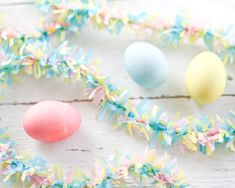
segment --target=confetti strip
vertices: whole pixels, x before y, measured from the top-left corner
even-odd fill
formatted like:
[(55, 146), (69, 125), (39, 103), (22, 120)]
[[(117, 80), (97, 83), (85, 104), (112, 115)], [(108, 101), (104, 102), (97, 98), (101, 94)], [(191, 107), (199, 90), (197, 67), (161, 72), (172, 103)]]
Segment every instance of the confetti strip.
[(45, 41), (37, 41), (34, 43), (23, 43), (24, 48), (19, 56), (13, 53), (7, 54), (0, 64), (0, 83), (9, 85), (12, 81), (12, 77), (15, 78), (17, 74), (22, 72), (33, 76), (37, 79), (44, 77), (50, 78), (54, 76), (61, 76), (68, 80), (80, 80), (86, 83), (88, 98), (93, 100), (95, 104), (99, 106), (100, 110), (99, 117), (102, 118), (107, 114), (112, 117), (116, 117), (117, 121), (114, 126), (116, 128), (121, 127), (127, 129), (130, 135), (134, 132), (142, 133), (151, 144), (161, 143), (164, 147), (172, 145), (174, 143), (180, 143), (185, 147), (192, 151), (199, 151), (209, 155), (213, 153), (218, 146), (224, 144), (229, 150), (234, 151), (235, 125), (232, 121), (235, 117), (234, 113), (230, 112), (231, 118), (228, 120), (217, 117), (212, 120), (203, 115), (199, 118), (185, 117), (181, 118), (168, 114), (155, 106), (151, 108), (144, 103), (139, 104), (137, 107), (130, 101), (128, 91), (119, 89), (111, 83), (110, 79), (101, 74), (98, 68), (95, 64), (88, 62), (92, 62), (90, 55), (85, 54), (82, 50), (76, 50), (76, 47), (69, 48), (66, 41), (56, 49), (49, 47)]
[(91, 1), (86, 1), (52, 0), (39, 0), (36, 5), (45, 12), (53, 13), (53, 20), (44, 25), (50, 26), (51, 30), (58, 33), (64, 37), (66, 29), (73, 32), (80, 31), (88, 22), (98, 30), (105, 30), (111, 33), (119, 33), (123, 31), (133, 31), (138, 34), (139, 33), (152, 35), (173, 47), (177, 46), (180, 43), (194, 43), (201, 40), (209, 49), (219, 54), (225, 63), (229, 62), (234, 63), (235, 45), (228, 39), (233, 37), (231, 26), (227, 28), (218, 29), (208, 28), (204, 26), (198, 26), (191, 23), (187, 17), (183, 15), (176, 16), (174, 21), (166, 20), (155, 14), (151, 15), (145, 12), (137, 13), (133, 13), (118, 9), (114, 7), (108, 7), (104, 1), (99, 1), (95, 0)]
[(15, 184), (15, 188), (21, 185), (24, 187), (57, 188), (110, 188), (114, 186), (124, 186), (130, 179), (134, 180), (137, 185), (141, 187), (143, 182), (148, 181), (152, 185), (156, 187), (175, 188), (183, 188), (190, 187), (183, 175), (181, 170), (178, 169), (175, 159), (172, 159), (166, 154), (158, 158), (154, 150), (146, 150), (142, 156), (130, 157), (118, 151), (108, 157), (108, 158), (95, 162), (94, 168), (89, 175), (87, 175), (79, 169), (75, 169), (66, 176), (60, 167), (49, 167), (43, 159), (39, 157), (30, 158), (29, 156), (25, 157), (17, 155), (13, 142), (9, 137), (5, 129), (1, 128), (0, 131), (0, 170), (3, 177), (3, 181), (8, 183), (11, 182)]
[[(146, 103), (142, 103), (136, 107), (128, 98), (128, 92), (120, 90), (101, 74), (96, 66), (90, 63), (90, 57), (79, 50), (67, 47), (66, 42), (56, 49), (52, 49), (49, 45), (49, 35), (54, 34), (59, 35), (63, 41), (66, 29), (75, 32), (81, 30), (88, 21), (97, 29), (103, 29), (113, 33), (118, 33), (127, 28), (138, 32), (143, 31), (157, 34), (166, 42), (174, 46), (186, 39), (191, 42), (203, 39), (207, 47), (220, 53), (225, 62), (234, 62), (234, 48), (226, 39), (225, 33), (207, 31), (203, 28), (196, 28), (190, 25), (184, 17), (177, 17), (174, 24), (165, 23), (144, 13), (134, 15), (123, 12), (119, 13), (105, 7), (97, 1), (91, 1), (81, 0), (78, 9), (62, 6), (60, 0), (40, 0), (38, 6), (48, 11), (52, 8), (55, 15), (53, 20), (34, 33), (22, 34), (4, 29), (0, 29), (0, 44), (3, 50), (0, 65), (0, 85), (10, 85), (17, 74), (24, 73), (32, 75), (37, 79), (44, 77), (62, 76), (67, 80), (73, 79), (80, 80), (86, 83), (88, 96), (100, 107), (100, 118), (107, 114), (117, 119), (116, 127), (124, 127), (132, 135), (134, 130), (145, 135), (152, 145), (158, 142), (165, 146), (169, 146), (177, 142), (192, 151), (198, 151), (211, 155), (218, 146), (223, 144), (230, 150), (234, 150), (234, 142), (235, 126), (233, 122), (235, 114), (231, 112), (231, 120), (226, 120), (218, 117), (214, 120), (210, 120), (206, 117), (194, 118), (189, 117), (179, 118), (170, 115), (164, 112), (157, 107), (150, 108)], [(64, 179), (61, 168), (49, 168), (39, 157), (30, 159), (16, 155), (12, 142), (2, 128), (0, 134), (0, 166), (5, 182), (12, 181), (17, 185), (22, 182), (24, 186), (38, 186), (42, 188), (53, 187), (51, 188), (64, 187), (72, 188), (77, 187), (96, 187), (100, 188), (125, 185), (127, 177), (133, 177), (141, 188), (144, 179), (150, 180), (157, 187), (189, 187), (176, 165), (174, 160), (169, 160), (168, 156), (157, 158), (152, 150), (146, 152), (144, 157), (138, 158), (123, 157), (119, 151), (107, 159), (97, 162), (93, 171), (93, 176), (88, 176), (80, 170), (75, 170), (70, 178)]]
[(36, 0), (35, 5), (45, 14), (53, 15), (49, 22), (46, 15), (41, 17), (42, 23), (40, 28), (36, 31), (31, 33), (24, 32), (28, 34), (21, 34), (4, 29), (0, 29), (0, 43), (7, 48), (11, 46), (14, 50), (15, 45), (22, 43), (28, 39), (33, 40), (46, 38), (50, 35), (54, 34), (60, 37), (61, 41), (65, 40), (66, 31), (79, 32), (89, 23), (99, 30), (105, 30), (111, 33), (119, 33), (122, 31), (133, 31), (136, 33), (142, 33), (154, 36), (158, 39), (169, 45), (174, 47), (181, 43), (195, 43), (198, 41), (203, 41), (206, 46), (211, 50), (217, 53), (222, 58), (225, 63), (234, 63), (235, 45), (230, 41), (233, 31), (231, 26), (227, 28), (222, 28), (218, 30), (211, 28), (208, 29), (203, 26), (197, 26), (192, 24), (187, 17), (180, 15), (176, 16), (174, 21), (165, 20), (158, 16), (154, 15), (150, 15), (147, 13), (131, 13), (107, 7), (105, 1), (94, 0), (90, 1), (82, 0), (77, 1), (69, 0)]

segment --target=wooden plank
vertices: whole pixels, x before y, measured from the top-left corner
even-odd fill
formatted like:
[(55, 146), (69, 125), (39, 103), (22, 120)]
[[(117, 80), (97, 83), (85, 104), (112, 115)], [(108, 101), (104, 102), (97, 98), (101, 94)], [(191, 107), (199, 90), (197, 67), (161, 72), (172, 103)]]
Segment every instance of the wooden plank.
[[(84, 87), (80, 84), (75, 83), (68, 85), (63, 83), (63, 81), (58, 79), (52, 79), (50, 80), (44, 79), (37, 81), (38, 80), (33, 80), (29, 77), (23, 77), (21, 84), (16, 84), (10, 87), (5, 90), (5, 98), (6, 99), (2, 100), (2, 105), (10, 103), (11, 104), (19, 104), (24, 103), (28, 104), (37, 102), (45, 100), (59, 100), (69, 102), (79, 102), (79, 100), (85, 100), (87, 96), (84, 96)], [(183, 115), (196, 114), (200, 113), (204, 113), (211, 116), (215, 116), (217, 114), (222, 115), (226, 115), (228, 111), (232, 110), (234, 109), (235, 97), (226, 96), (222, 97), (217, 101), (215, 103), (202, 106), (197, 104), (193, 100), (180, 96), (176, 96), (173, 94), (169, 97), (159, 97), (155, 101), (153, 97), (150, 102), (159, 106), (163, 108), (163, 109), (172, 113), (179, 111), (182, 111)], [(177, 102), (171, 105), (173, 100)], [(141, 98), (141, 96), (137, 96), (136, 99)], [(179, 108), (179, 106), (183, 106), (183, 108)], [(167, 103), (169, 103), (170, 108), (169, 108)]]
[(35, 7), (29, 4), (30, 5), (12, 6), (0, 6), (1, 20), (1, 24), (0, 22), (1, 28), (7, 28), (18, 31), (19, 32), (25, 32), (23, 33), (29, 32), (33, 32), (39, 25), (39, 20), (40, 16), (39, 11), (35, 9)]
[[(0, 109), (0, 126), (9, 126), (9, 131), (13, 139), (17, 141), (17, 146), (22, 152), (43, 156), (51, 164), (60, 164), (68, 170), (75, 166), (79, 166), (87, 170), (91, 168), (95, 158), (101, 158), (106, 156), (114, 150), (114, 148), (124, 149), (124, 144), (126, 149), (130, 153), (141, 153), (147, 144), (143, 138), (139, 137), (131, 137), (123, 130), (113, 130), (111, 120), (101, 121), (97, 121), (96, 117), (98, 112), (97, 107), (90, 103), (77, 101), (85, 99), (82, 93), (83, 87), (81, 83), (73, 83), (69, 85), (64, 84), (62, 79), (48, 79), (34, 80), (28, 76), (20, 76), (21, 82), (9, 87), (5, 88), (6, 98), (1, 102)], [(105, 32), (96, 31), (88, 27), (83, 30), (79, 37), (75, 36), (69, 36), (70, 44), (77, 44), (87, 50), (92, 49), (95, 57), (100, 57), (103, 61), (101, 65), (102, 72), (110, 76), (114, 83), (128, 89), (133, 97), (137, 99), (144, 97), (151, 97), (151, 103), (159, 105), (167, 112), (172, 113), (179, 111), (184, 115), (191, 114), (197, 116), (202, 112), (213, 117), (216, 113), (224, 117), (229, 110), (234, 109), (235, 99), (234, 95), (235, 91), (234, 65), (227, 66), (227, 70), (229, 77), (224, 95), (216, 103), (204, 106), (200, 106), (186, 97), (188, 96), (184, 83), (184, 76), (187, 65), (194, 56), (205, 49), (200, 45), (196, 46), (186, 45), (177, 49), (171, 49), (163, 46), (157, 43), (150, 37), (137, 37), (132, 33), (123, 33), (119, 35), (112, 35)], [(75, 108), (80, 110), (83, 119), (81, 129), (71, 137), (64, 141), (54, 144), (41, 144), (29, 138), (22, 129), (22, 119), (25, 112), (32, 103), (48, 99), (53, 100), (61, 100), (70, 102)], [(144, 90), (138, 87), (128, 76), (124, 68), (123, 61), (123, 53), (128, 44), (137, 40), (146, 40), (158, 45), (159, 48), (167, 55), (171, 69), (169, 78), (165, 84), (159, 88), (154, 90)], [(222, 149), (210, 157), (200, 154), (196, 154), (188, 152), (180, 153), (177, 145), (167, 150), (171, 155), (178, 158), (179, 166), (186, 172), (186, 176), (194, 187), (234, 187), (235, 165), (234, 154), (228, 154)], [(155, 0), (125, 0), (121, 1), (109, 1), (109, 6), (119, 6), (124, 9), (137, 9), (152, 12), (160, 12), (170, 18), (182, 10), (188, 10), (192, 16), (204, 21), (208, 19), (214, 20), (218, 27), (222, 24), (234, 23), (233, 1), (226, 1), (226, 3), (219, 1), (192, 1), (180, 0), (176, 2), (169, 0), (156, 2)], [(37, 27), (39, 15), (32, 5), (1, 6), (0, 11), (7, 19), (5, 24), (22, 30), (22, 24), (24, 29), (30, 30)], [(12, 0), (6, 1), (2, 0), (0, 3), (22, 2), (19, 0)], [(164, 152), (163, 148), (157, 147), (159, 154)], [(129, 187), (135, 187), (130, 180)], [(132, 100), (137, 104), (141, 100)], [(0, 184), (0, 186), (6, 188), (7, 186)], [(213, 25), (213, 21), (209, 23)]]

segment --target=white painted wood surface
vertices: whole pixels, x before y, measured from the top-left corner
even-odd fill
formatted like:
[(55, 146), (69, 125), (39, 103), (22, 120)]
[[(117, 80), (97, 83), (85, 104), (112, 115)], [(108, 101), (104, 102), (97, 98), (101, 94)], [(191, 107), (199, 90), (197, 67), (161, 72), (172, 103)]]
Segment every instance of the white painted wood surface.
[[(102, 158), (113, 152), (114, 148), (123, 149), (127, 149), (129, 153), (135, 154), (140, 153), (146, 147), (147, 143), (143, 138), (135, 137), (131, 137), (123, 130), (113, 130), (111, 120), (103, 121), (98, 121), (96, 117), (98, 110), (93, 104), (86, 102), (76, 102), (76, 99), (83, 99), (81, 92), (83, 88), (80, 83), (74, 83), (70, 85), (65, 85), (61, 79), (57, 78), (48, 80), (44, 79), (37, 81), (27, 76), (21, 76), (21, 82), (5, 89), (7, 97), (0, 104), (0, 126), (9, 126), (10, 135), (17, 141), (17, 145), (21, 150), (21, 152), (43, 156), (51, 164), (60, 164), (65, 168), (71, 168), (75, 166), (79, 166), (87, 170), (91, 168), (95, 158)], [(128, 76), (124, 69), (123, 62), (123, 53), (128, 44), (137, 39), (133, 34), (123, 33), (119, 35), (112, 35), (105, 32), (99, 32), (87, 27), (78, 37), (70, 36), (70, 44), (76, 43), (86, 50), (91, 49), (94, 51), (94, 55), (102, 58), (103, 62), (100, 66), (105, 74), (111, 76), (113, 82), (120, 86), (128, 88), (132, 96), (135, 98), (134, 102), (139, 102), (142, 97), (152, 97), (151, 102), (160, 106), (169, 113), (173, 113), (179, 111), (184, 115), (197, 115), (204, 113), (210, 116), (220, 115), (225, 116), (228, 111), (234, 109), (235, 99), (234, 95), (235, 93), (235, 66), (231, 65), (227, 66), (227, 72), (229, 76), (224, 94), (218, 101), (213, 104), (203, 106), (199, 106), (194, 102), (187, 98), (187, 94), (184, 83), (184, 74), (188, 63), (197, 53), (206, 49), (201, 46), (183, 46), (177, 49), (171, 49), (163, 46), (159, 46), (168, 57), (171, 69), (171, 73), (166, 83), (160, 88), (153, 90), (144, 90), (138, 87)], [(42, 144), (32, 140), (25, 133), (22, 128), (22, 118), (26, 110), (30, 107), (31, 103), (49, 99), (56, 100), (69, 101), (77, 109), (82, 113), (82, 126), (79, 131), (65, 141), (53, 144)], [(108, 2), (110, 6), (116, 5), (128, 9), (136, 9), (148, 11), (157, 11), (169, 18), (174, 16), (178, 12), (184, 10), (195, 19), (209, 23), (213, 26), (219, 27), (235, 22), (233, 8), (235, 5), (235, 0), (224, 1), (220, 0), (209, 1), (197, 0), (181, 0), (177, 1), (169, 0), (161, 0), (157, 1), (153, 0), (117, 0)], [(178, 146), (173, 146), (167, 150), (173, 157), (177, 157), (179, 165), (185, 172), (186, 176), (194, 187), (235, 187), (235, 154), (228, 154), (222, 149), (210, 157), (197, 153), (198, 154), (188, 152), (180, 153)], [(6, 20), (5, 25), (17, 27), (23, 26), (29, 29), (37, 26), (39, 16), (33, 5), (25, 3), (20, 4), (21, 0), (0, 0), (0, 13), (4, 15)], [(159, 155), (165, 151), (161, 148), (157, 148)], [(0, 187), (9, 187), (0, 183)], [(26, 0), (23, 2), (31, 2), (30, 0)], [(130, 183), (130, 188), (134, 185)]]

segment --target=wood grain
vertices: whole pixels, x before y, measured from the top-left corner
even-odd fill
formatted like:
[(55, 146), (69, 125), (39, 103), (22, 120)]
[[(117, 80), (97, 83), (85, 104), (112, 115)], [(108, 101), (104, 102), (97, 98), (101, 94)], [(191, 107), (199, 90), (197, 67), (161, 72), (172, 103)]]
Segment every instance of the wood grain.
[[(60, 164), (65, 168), (70, 169), (75, 166), (79, 166), (87, 170), (91, 168), (95, 158), (101, 158), (106, 156), (116, 148), (126, 150), (130, 153), (140, 153), (147, 145), (146, 141), (141, 137), (130, 137), (125, 130), (115, 130), (112, 128), (113, 120), (107, 120), (101, 121), (97, 120), (98, 108), (92, 104), (82, 95), (83, 85), (80, 83), (73, 83), (69, 85), (64, 84), (61, 78), (34, 80), (28, 76), (20, 76), (20, 82), (5, 89), (6, 98), (0, 104), (0, 126), (9, 126), (9, 132), (16, 141), (21, 153), (28, 153), (42, 156), (47, 160), (49, 164)], [(222, 116), (226, 116), (227, 112), (234, 108), (235, 100), (235, 65), (227, 65), (227, 72), (228, 76), (227, 85), (224, 94), (218, 101), (212, 104), (204, 106), (200, 106), (190, 99), (185, 88), (184, 81), (184, 75), (187, 65), (194, 56), (205, 49), (202, 45), (185, 45), (176, 49), (172, 49), (161, 45), (150, 37), (137, 37), (132, 33), (122, 33), (119, 35), (112, 35), (106, 32), (96, 31), (87, 26), (79, 36), (69, 35), (69, 43), (78, 45), (86, 51), (92, 48), (94, 56), (102, 58), (101, 70), (107, 75), (111, 76), (112, 81), (118, 85), (129, 89), (134, 103), (138, 103), (144, 98), (148, 98), (152, 104), (156, 104), (162, 107), (166, 112), (173, 113), (180, 111), (182, 115), (187, 115), (191, 114), (195, 116), (204, 113), (212, 117), (218, 114)], [(30, 139), (25, 133), (22, 128), (22, 119), (25, 112), (31, 105), (42, 100), (57, 100), (69, 102), (82, 113), (82, 126), (80, 130), (71, 137), (64, 141), (54, 144), (41, 144)], [(154, 90), (144, 90), (138, 87), (128, 76), (123, 65), (123, 53), (128, 44), (134, 41), (143, 39), (149, 41), (158, 45), (163, 52), (167, 55), (171, 69), (169, 78), (165, 84), (159, 88)], [(228, 154), (222, 149), (210, 157), (198, 154), (188, 152), (180, 153), (177, 145), (167, 149), (168, 153), (178, 159), (179, 166), (185, 171), (186, 176), (194, 187), (234, 187), (235, 165), (234, 154)], [(176, 2), (171, 0), (161, 1), (145, 0), (121, 0), (119, 1), (109, 1), (110, 7), (115, 5), (129, 9), (138, 9), (150, 11), (159, 11), (167, 16), (171, 17), (183, 9), (190, 11), (195, 18), (203, 1), (188, 1), (180, 0)], [(26, 4), (22, 3), (24, 1), (14, 0), (6, 1), (0, 0), (0, 11), (6, 18), (5, 26), (17, 28), (20, 30), (30, 30), (37, 27), (39, 14), (29, 2), (29, 0), (25, 0)], [(224, 18), (221, 22), (227, 23), (226, 15), (231, 15), (235, 14), (232, 10), (233, 1), (221, 1), (217, 0), (205, 2), (201, 10), (199, 19), (212, 20), (217, 21), (218, 11), (218, 7), (223, 14)], [(157, 146), (157, 151), (161, 154), (165, 150)], [(129, 181), (129, 187), (134, 187), (133, 181)], [(11, 187), (0, 183), (0, 187)], [(7, 6), (11, 2), (15, 6)], [(210, 12), (205, 11), (210, 8)], [(146, 185), (146, 187), (151, 187), (151, 185)]]

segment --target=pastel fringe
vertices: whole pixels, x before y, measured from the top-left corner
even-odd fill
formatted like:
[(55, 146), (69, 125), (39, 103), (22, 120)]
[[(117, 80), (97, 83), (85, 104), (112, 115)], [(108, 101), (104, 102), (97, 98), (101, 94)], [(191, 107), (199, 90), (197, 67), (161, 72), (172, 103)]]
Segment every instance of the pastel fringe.
[(119, 33), (123, 31), (133, 31), (138, 34), (141, 33), (145, 35), (152, 35), (173, 47), (177, 46), (180, 43), (194, 43), (198, 41), (203, 41), (207, 48), (218, 53), (225, 63), (229, 62), (234, 63), (235, 45), (230, 39), (233, 31), (231, 24), (228, 28), (215, 29), (211, 28), (205, 28), (205, 26), (198, 26), (190, 22), (186, 16), (180, 15), (176, 16), (174, 21), (166, 20), (155, 14), (151, 15), (145, 12), (136, 13), (126, 12), (122, 10), (107, 6), (105, 1), (100, 1), (96, 0), (90, 1), (46, 0), (38, 0), (36, 4), (42, 11), (49, 12), (53, 14), (52, 20), (44, 25), (44, 27), (52, 32), (55, 32), (64, 38), (66, 29), (67, 30), (74, 32), (80, 31), (88, 22), (95, 28), (99, 30), (105, 30), (111, 33)]
[(13, 182), (16, 187), (23, 185), (23, 187), (58, 188), (110, 188), (114, 186), (123, 186), (132, 179), (136, 182), (138, 186), (142, 186), (142, 183), (148, 180), (152, 186), (170, 188), (184, 188), (189, 187), (182, 173), (178, 168), (175, 159), (172, 159), (166, 154), (158, 158), (154, 150), (146, 150), (142, 156), (136, 157), (130, 157), (118, 151), (115, 152), (107, 158), (96, 162), (93, 169), (89, 175), (88, 175), (78, 168), (69, 173), (71, 175), (67, 177), (60, 167), (49, 167), (43, 159), (39, 157), (32, 158), (28, 156), (24, 157), (17, 155), (13, 142), (9, 137), (5, 129), (1, 128), (0, 131), (0, 170), (3, 177), (3, 182)]
[(126, 128), (132, 136), (133, 130), (144, 135), (151, 145), (158, 143), (165, 147), (176, 143), (180, 143), (186, 148), (192, 151), (199, 151), (209, 155), (213, 153), (219, 145), (223, 145), (230, 150), (234, 152), (235, 124), (231, 121), (235, 119), (235, 114), (231, 112), (231, 119), (226, 120), (217, 116), (216, 119), (210, 119), (203, 115), (199, 118), (187, 117), (180, 118), (176, 116), (172, 116), (163, 111), (156, 106), (151, 108), (144, 102), (136, 106), (130, 101), (128, 91), (119, 89), (109, 81), (110, 79), (101, 74), (98, 68), (95, 64), (88, 64), (91, 60), (90, 54), (86, 54), (81, 50), (76, 50), (76, 48), (69, 48), (66, 41), (56, 49), (50, 48), (48, 43), (43, 40), (32, 43), (23, 43), (23, 45), (18, 47), (21, 51), (19, 55), (14, 55), (18, 53), (8, 53), (0, 64), (0, 83), (5, 84), (11, 84), (13, 76), (14, 80), (17, 74), (24, 73), (32, 75), (37, 79), (43, 77), (62, 76), (67, 80), (81, 80), (86, 84), (88, 97), (94, 101), (100, 108), (100, 115), (101, 119), (106, 114), (116, 118), (115, 128), (121, 127)]
[[(36, 0), (35, 4), (44, 14), (49, 13), (54, 14), (49, 22), (46, 16), (42, 16), (41, 20), (42, 22), (40, 28), (34, 32), (25, 34), (22, 35), (16, 32), (4, 29), (0, 29), (0, 42), (4, 40), (4, 46), (10, 46), (14, 43), (19, 43), (23, 42), (27, 39), (41, 39), (53, 34), (59, 36), (62, 42), (66, 37), (66, 31), (75, 32), (79, 32), (89, 23), (95, 28), (99, 30), (105, 30), (111, 33), (119, 33), (123, 31), (133, 31), (137, 34), (141, 33), (145, 35), (155, 36), (158, 39), (171, 46), (175, 47), (181, 43), (195, 43), (198, 41), (203, 41), (206, 46), (211, 50), (217, 53), (225, 63), (233, 63), (235, 54), (235, 45), (230, 39), (233, 31), (232, 26), (218, 30), (211, 28), (208, 29), (202, 26), (193, 25), (188, 18), (182, 15), (178, 15), (173, 22), (155, 15), (150, 15), (146, 12), (136, 13), (128, 13), (122, 10), (113, 9), (106, 6), (106, 1), (96, 0), (86, 1), (88, 0), (80, 0), (76, 1), (70, 0)], [(18, 40), (14, 41), (16, 37)]]
[[(49, 50), (48, 36), (52, 34), (59, 35), (63, 41), (66, 30), (76, 32), (84, 27), (88, 20), (96, 29), (103, 29), (113, 33), (118, 33), (125, 29), (129, 29), (139, 32), (146, 32), (157, 34), (165, 42), (173, 46), (185, 41), (194, 42), (202, 38), (207, 47), (218, 52), (225, 62), (234, 62), (234, 46), (227, 41), (225, 32), (214, 32), (190, 25), (184, 17), (177, 17), (175, 23), (169, 24), (143, 13), (137, 15), (122, 13), (120, 14), (104, 6), (97, 1), (81, 1), (78, 9), (62, 6), (59, 0), (39, 1), (40, 7), (47, 11), (52, 8), (55, 15), (53, 21), (45, 25), (35, 33), (27, 34), (21, 34), (4, 29), (0, 30), (0, 42), (5, 54), (0, 54), (2, 58), (0, 64), (0, 83), (9, 85), (18, 73), (24, 72), (38, 79), (42, 77), (62, 76), (67, 80), (73, 79), (82, 80), (87, 84), (89, 98), (100, 107), (100, 117), (107, 113), (118, 118), (115, 127), (125, 127), (131, 135), (134, 131), (144, 134), (147, 140), (154, 144), (159, 141), (164, 147), (179, 142), (192, 151), (200, 151), (207, 154), (212, 154), (219, 145), (224, 144), (230, 150), (234, 150), (235, 125), (230, 121), (235, 119), (235, 114), (231, 112), (231, 119), (227, 120), (218, 117), (214, 120), (210, 120), (206, 117), (194, 118), (189, 117), (181, 118), (169, 115), (155, 106), (149, 110), (145, 102), (135, 107), (128, 98), (128, 92), (120, 90), (98, 71), (96, 66), (89, 64), (90, 58), (81, 51), (77, 51), (73, 48), (68, 48), (66, 42), (54, 50)], [(30, 159), (17, 156), (13, 147), (13, 143), (5, 133), (5, 130), (1, 129), (0, 134), (0, 167), (4, 177), (4, 181), (12, 181), (17, 184), (21, 182), (26, 186), (39, 185), (43, 188), (50, 187), (97, 187), (101, 188), (124, 185), (128, 176), (135, 178), (140, 187), (144, 179), (149, 179), (158, 187), (185, 187), (189, 186), (178, 170), (174, 160), (170, 160), (166, 155), (157, 159), (153, 150), (147, 151), (144, 157), (139, 158), (122, 157), (120, 152), (116, 152), (111, 158), (96, 163), (93, 173), (93, 177), (87, 176), (80, 170), (75, 170), (72, 176), (67, 179), (63, 179), (61, 169), (54, 170), (48, 167), (43, 160), (37, 157)]]

